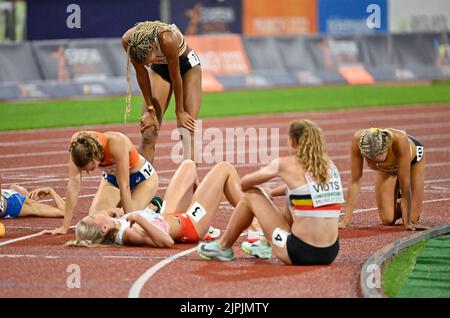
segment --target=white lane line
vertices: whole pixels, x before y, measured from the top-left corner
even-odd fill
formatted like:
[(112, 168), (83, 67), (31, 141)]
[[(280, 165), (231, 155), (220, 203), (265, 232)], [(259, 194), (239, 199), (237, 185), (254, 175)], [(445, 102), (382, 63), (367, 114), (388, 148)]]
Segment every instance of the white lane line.
[(134, 283), (129, 291), (128, 298), (139, 298), (140, 293), (143, 287), (150, 278), (157, 272), (161, 269), (175, 260), (188, 254), (196, 250), (196, 247), (180, 252), (169, 257), (159, 262), (151, 267), (138, 278)]
[[(55, 178), (51, 179), (48, 179), (33, 181), (20, 182), (20, 185), (40, 184), (54, 182), (66, 182), (70, 179), (66, 178)], [(426, 169), (435, 168), (439, 168), (449, 166), (450, 162), (446, 161), (442, 162), (435, 162), (426, 164)], [(243, 164), (233, 164), (234, 168), (239, 168), (254, 167), (256, 171), (256, 169), (263, 165), (262, 163), (247, 163)], [(83, 182), (97, 182), (101, 179), (101, 175), (99, 173), (98, 175), (86, 177), (83, 177)], [(156, 172), (160, 175), (168, 173), (172, 173), (176, 171), (176, 169), (167, 169), (163, 170), (159, 170)], [(211, 165), (207, 165), (197, 168), (198, 171), (209, 170), (215, 165), (213, 164)], [(363, 171), (364, 174), (370, 173), (374, 173), (374, 171), (365, 167)], [(352, 172), (349, 170), (343, 170), (339, 172), (342, 175), (350, 174)], [(14, 179), (14, 175), (10, 175), (6, 176), (2, 175), (4, 180), (9, 179)], [(18, 182), (14, 182), (12, 183), (3, 183), (2, 186), (10, 186)], [(341, 160), (345, 158), (338, 158), (332, 157), (333, 160)], [(450, 147), (449, 149), (444, 151), (450, 151)]]
[[(435, 128), (441, 128), (450, 127), (450, 122), (447, 120), (443, 122), (437, 122), (421, 124), (408, 124), (399, 126), (397, 127), (404, 130), (411, 129), (415, 129), (426, 128), (427, 130)], [(11, 158), (35, 156), (47, 156), (56, 155), (67, 154), (67, 150), (62, 150), (58, 151), (38, 152), (26, 153), (4, 154), (0, 155), (0, 158)], [(329, 129), (324, 131), (324, 136), (330, 136), (345, 135), (354, 133), (356, 129), (337, 129), (333, 130)], [(280, 126), (287, 124), (285, 123), (270, 123), (265, 124), (261, 124), (257, 125), (245, 126), (251, 128), (265, 127), (270, 128), (276, 128), (280, 129)], [(178, 141), (173, 141), (170, 143), (165, 143), (164, 146), (172, 146)], [(170, 130), (168, 133), (171, 134)], [(163, 143), (160, 144), (163, 145)]]
[[(43, 234), (39, 232), (40, 233), (37, 233), (21, 237), (20, 237), (2, 242), (0, 242), (0, 246), (4, 246), (15, 243), (21, 241), (30, 239), (36, 237), (44, 235), (48, 235), (46, 234)], [(73, 229), (76, 227), (74, 226), (70, 226), (69, 229)], [(47, 234), (49, 235), (51, 234)]]
[[(427, 112), (424, 108), (424, 112), (413, 112), (405, 114), (396, 114), (395, 116), (382, 114), (368, 116), (362, 113), (355, 113), (361, 116), (349, 116), (343, 120), (342, 118), (332, 119), (327, 118), (325, 119), (318, 118), (314, 120), (321, 126), (325, 125), (348, 124), (355, 122), (359, 123), (366, 122), (393, 120), (397, 121), (401, 120), (433, 118), (444, 118), (450, 115), (450, 111), (439, 111)], [(66, 138), (34, 139), (29, 139), (20, 141), (6, 142), (0, 142), (0, 147), (4, 146), (6, 147), (15, 146), (32, 145), (44, 143), (55, 144), (53, 143), (62, 142), (67, 143), (67, 141), (70, 136)], [(220, 119), (220, 125), (215, 124), (214, 127), (221, 128), (225, 128), (232, 123), (236, 124), (236, 117), (225, 117)], [(52, 133), (68, 131), (72, 132), (83, 129), (80, 127), (69, 127), (67, 128), (50, 130)], [(275, 117), (288, 118), (295, 118), (298, 113), (288, 113), (284, 114), (279, 114)], [(286, 121), (281, 122), (269, 122), (261, 125), (285, 125)], [(40, 130), (23, 131), (19, 133), (29, 133), (42, 132), (47, 130), (44, 129)], [(255, 116), (239, 116), (237, 124), (239, 124), (239, 119), (246, 121), (249, 117), (251, 118)], [(118, 123), (111, 125), (102, 125), (104, 130), (108, 127), (119, 127)], [(142, 135), (135, 133), (126, 133), (130, 137), (139, 137)], [(239, 125), (241, 127), (255, 127), (254, 123), (245, 125)], [(209, 118), (204, 120), (206, 123), (215, 121), (215, 118)], [(170, 135), (171, 131), (165, 130), (161, 132), (164, 134)], [(262, 119), (269, 116), (262, 116), (258, 119)], [(305, 113), (299, 113), (304, 117), (305, 117)], [(4, 134), (15, 134), (9, 132)]]

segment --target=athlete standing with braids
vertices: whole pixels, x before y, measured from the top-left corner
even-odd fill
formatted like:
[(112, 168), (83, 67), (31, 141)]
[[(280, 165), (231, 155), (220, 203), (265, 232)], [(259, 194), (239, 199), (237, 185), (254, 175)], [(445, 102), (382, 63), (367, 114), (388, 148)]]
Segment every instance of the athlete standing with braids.
[(416, 224), (419, 220), (422, 204), (424, 188), (425, 160), (424, 146), (415, 138), (408, 135), (403, 131), (391, 128), (387, 129), (371, 128), (355, 132), (351, 147), (351, 178), (347, 194), (343, 220), (339, 223), (340, 228), (345, 228), (350, 224), (355, 204), (360, 191), (364, 157), (370, 169), (375, 170), (375, 193), (379, 216), (383, 225), (392, 225), (402, 217), (405, 228), (409, 230), (419, 230), (428, 228)]
[(146, 207), (158, 188), (158, 177), (156, 171), (148, 161), (138, 153), (128, 137), (118, 132), (107, 132), (103, 133), (91, 131), (81, 131), (72, 136), (70, 147), (69, 172), (69, 180), (66, 192), (66, 203), (64, 213), (64, 221), (62, 227), (43, 232), (53, 234), (67, 234), (71, 221), (78, 197), (83, 170), (88, 174), (99, 167), (103, 168), (103, 177), (89, 211), (89, 215), (94, 215), (97, 211), (110, 210), (121, 204), (125, 213), (142, 209)]
[[(234, 258), (232, 246), (239, 236), (251, 223), (254, 216), (258, 219), (266, 239), (266, 249), (270, 249), (267, 243), (271, 245), (272, 252), (286, 264), (301, 265), (312, 265), (329, 264), (333, 262), (339, 252), (338, 225), (340, 210), (340, 205), (343, 201), (343, 191), (339, 172), (327, 154), (321, 130), (312, 122), (308, 120), (300, 120), (292, 123), (289, 130), (289, 137), (288, 146), (290, 150), (290, 155), (276, 159), (267, 166), (258, 171), (244, 177), (241, 181), (241, 187), (245, 193), (235, 208), (225, 231), (221, 239), (208, 243), (200, 243), (197, 250), (201, 258), (229, 261)], [(286, 195), (287, 203), (283, 211), (274, 205), (267, 193), (256, 186), (279, 176), (286, 184), (268, 192), (272, 196)], [(252, 252), (243, 243), (243, 251)], [(264, 243), (262, 239), (257, 242), (261, 248)]]
[(142, 139), (140, 152), (152, 163), (154, 159), (155, 144), (158, 137), (160, 125), (164, 114), (169, 104), (172, 92), (174, 92), (177, 123), (177, 127), (187, 129), (190, 133), (190, 145), (188, 138), (182, 138), (185, 158), (194, 159), (194, 135), (195, 124), (194, 120), (198, 118), (202, 93), (200, 60), (193, 50), (186, 43), (184, 37), (177, 27), (173, 24), (169, 25), (158, 21), (147, 21), (138, 23), (132, 28), (126, 31), (122, 38), (123, 46), (127, 53), (128, 58), (127, 65), (127, 80), (128, 84), (126, 116), (130, 109), (131, 90), (130, 75), (130, 64), (133, 64), (136, 71), (137, 80), (144, 99), (140, 124)]

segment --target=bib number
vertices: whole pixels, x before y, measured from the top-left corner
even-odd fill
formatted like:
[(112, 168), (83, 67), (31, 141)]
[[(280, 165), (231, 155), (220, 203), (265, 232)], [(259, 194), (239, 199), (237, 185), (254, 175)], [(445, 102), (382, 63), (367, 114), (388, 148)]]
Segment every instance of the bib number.
[(197, 202), (196, 201), (193, 205), (186, 213), (188, 215), (197, 223), (206, 215), (206, 210)]
[(281, 248), (284, 248), (286, 244), (289, 233), (277, 227), (273, 232), (272, 235), (272, 243), (277, 246)]
[(145, 178), (145, 179), (149, 179), (153, 174), (154, 173), (154, 169), (152, 165), (147, 161), (146, 161), (143, 166), (139, 171), (142, 173)]
[(415, 161), (420, 162), (423, 157), (424, 153), (424, 147), (422, 146), (417, 146), (416, 149), (416, 156), (417, 160)]
[(330, 167), (329, 182), (326, 184), (317, 184), (313, 177), (308, 173), (304, 174), (307, 181), (314, 207), (319, 207), (321, 206), (345, 202), (344, 197), (342, 184), (339, 172), (333, 163), (330, 162)]
[(193, 51), (191, 51), (187, 56), (189, 63), (192, 66), (190, 67), (194, 67), (200, 64), (200, 60), (196, 53)]

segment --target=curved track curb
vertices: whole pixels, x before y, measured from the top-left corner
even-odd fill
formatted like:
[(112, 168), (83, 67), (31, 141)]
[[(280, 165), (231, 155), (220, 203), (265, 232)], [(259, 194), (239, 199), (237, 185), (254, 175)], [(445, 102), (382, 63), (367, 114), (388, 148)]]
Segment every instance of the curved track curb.
[[(389, 259), (403, 250), (416, 243), (425, 239), (428, 239), (445, 234), (450, 232), (450, 223), (435, 227), (429, 230), (412, 235), (398, 240), (392, 243), (387, 245), (370, 256), (364, 264), (363, 264), (360, 275), (360, 286), (362, 294), (364, 298), (384, 298), (388, 297), (383, 292), (381, 286), (381, 269), (383, 264)], [(379, 280), (379, 286), (373, 282), (374, 277)]]

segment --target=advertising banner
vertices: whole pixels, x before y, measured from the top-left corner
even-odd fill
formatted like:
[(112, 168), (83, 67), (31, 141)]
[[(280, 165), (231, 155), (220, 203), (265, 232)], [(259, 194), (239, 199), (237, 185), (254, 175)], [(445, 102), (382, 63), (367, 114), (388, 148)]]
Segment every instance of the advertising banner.
[(311, 34), (317, 32), (317, 5), (316, 0), (282, 0), (278, 1), (266, 0), (243, 0), (243, 14), (244, 34), (249, 35), (294, 35)]
[(402, 32), (435, 32), (450, 31), (450, 1), (446, 0), (389, 0), (389, 31), (397, 33)]
[(131, 1), (115, 0), (79, 0), (75, 1), (71, 0), (40, 0), (38, 1), (27, 1), (27, 36), (29, 40), (59, 39), (78, 38), (107, 37), (119, 37), (129, 28), (133, 26), (136, 22), (148, 20), (155, 20), (159, 19), (159, 0), (135, 0)]
[(106, 41), (99, 39), (90, 39), (88, 40), (75, 40), (71, 41), (65, 40), (37, 41), (32, 43), (37, 59), (40, 65), (45, 79), (58, 80), (76, 79), (77, 80), (96, 80), (114, 76), (111, 64), (111, 53), (108, 48)]
[(240, 74), (247, 73), (251, 70), (249, 62), (240, 37), (237, 35), (218, 35), (214, 36), (189, 36), (185, 38), (189, 46), (199, 55), (203, 72), (208, 72), (214, 75)]
[(219, 1), (215, 0), (173, 0), (171, 7), (171, 22), (176, 24), (185, 35), (212, 34), (242, 33), (242, 0), (223, 0)]
[(387, 4), (387, 0), (359, 0), (355, 1), (345, 0), (318, 0), (318, 9), (319, 29), (320, 33), (337, 34), (366, 34), (371, 33), (386, 32), (388, 24)]
[(40, 80), (41, 78), (39, 71), (32, 53), (30, 44), (25, 42), (26, 43), (15, 44), (17, 43), (1, 44), (0, 47), (0, 83), (36, 80)]

